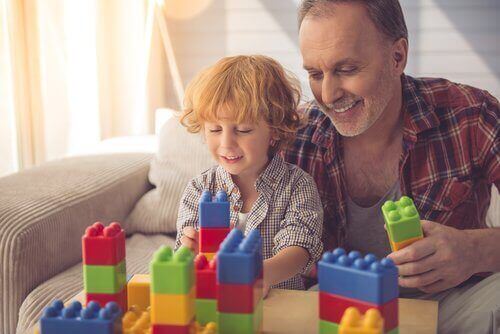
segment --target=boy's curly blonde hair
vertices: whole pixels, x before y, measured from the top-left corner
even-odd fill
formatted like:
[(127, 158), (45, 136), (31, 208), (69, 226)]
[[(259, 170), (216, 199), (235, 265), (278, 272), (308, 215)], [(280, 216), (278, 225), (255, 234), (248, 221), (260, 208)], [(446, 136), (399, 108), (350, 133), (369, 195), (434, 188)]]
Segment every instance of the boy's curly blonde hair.
[(184, 109), (181, 114), (181, 124), (185, 126), (190, 133), (197, 133), (202, 131), (204, 121), (213, 121), (218, 119), (217, 115), (221, 108), (232, 114), (237, 123), (256, 123), (262, 119), (269, 125), (276, 143), (271, 149), (273, 154), (282, 149), (292, 141), (298, 128), (302, 126), (301, 116), (297, 111), (301, 93), (299, 81), (284, 69), (278, 62), (269, 57), (260, 55), (242, 55), (223, 58), (212, 66), (200, 72), (187, 86), (184, 101)]

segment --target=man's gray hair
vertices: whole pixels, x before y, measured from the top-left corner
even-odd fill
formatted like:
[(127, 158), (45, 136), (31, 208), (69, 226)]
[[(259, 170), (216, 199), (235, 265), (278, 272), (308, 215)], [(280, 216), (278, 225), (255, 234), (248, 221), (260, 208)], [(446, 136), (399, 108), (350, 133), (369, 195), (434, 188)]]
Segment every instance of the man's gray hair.
[(325, 17), (333, 14), (334, 10), (332, 4), (343, 3), (358, 3), (363, 5), (366, 9), (369, 16), (379, 31), (392, 41), (395, 41), (401, 38), (408, 40), (408, 33), (402, 9), (398, 0), (303, 0), (299, 6), (298, 13), (298, 23), (300, 28), (302, 21), (306, 16), (321, 17)]

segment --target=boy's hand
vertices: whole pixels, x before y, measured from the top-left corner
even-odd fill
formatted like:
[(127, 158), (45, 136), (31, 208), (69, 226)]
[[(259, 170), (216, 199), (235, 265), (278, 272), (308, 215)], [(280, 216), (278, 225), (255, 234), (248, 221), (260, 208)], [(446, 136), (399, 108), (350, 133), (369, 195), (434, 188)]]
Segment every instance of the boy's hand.
[(198, 238), (199, 232), (194, 228), (190, 226), (186, 226), (188, 227), (184, 227), (183, 232), (182, 230), (183, 235), (180, 240), (182, 245), (189, 248), (190, 249), (196, 254), (198, 253)]
[(270, 289), (270, 285), (266, 284), (265, 280), (263, 283), (263, 299), (264, 299), (268, 296)]

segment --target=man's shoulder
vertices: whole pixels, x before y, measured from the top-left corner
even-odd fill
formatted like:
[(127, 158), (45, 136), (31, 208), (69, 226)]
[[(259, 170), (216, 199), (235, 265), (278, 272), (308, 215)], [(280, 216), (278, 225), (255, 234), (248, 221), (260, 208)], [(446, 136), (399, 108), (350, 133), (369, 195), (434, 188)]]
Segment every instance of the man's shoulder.
[(416, 78), (408, 77), (417, 89), (421, 97), (430, 105), (435, 109), (440, 109), (440, 116), (447, 113), (456, 113), (462, 111), (478, 111), (487, 103), (498, 104), (498, 100), (485, 90), (468, 85), (451, 81), (443, 78)]

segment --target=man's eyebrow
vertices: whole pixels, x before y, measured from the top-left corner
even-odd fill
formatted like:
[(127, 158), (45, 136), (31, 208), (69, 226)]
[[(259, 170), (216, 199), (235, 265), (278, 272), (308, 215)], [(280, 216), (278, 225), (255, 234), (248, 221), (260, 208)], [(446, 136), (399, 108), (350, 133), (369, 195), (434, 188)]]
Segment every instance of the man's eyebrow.
[[(361, 62), (353, 58), (350, 57), (339, 60), (337, 63), (335, 63), (333, 67), (336, 67), (348, 64), (357, 65), (355, 64), (360, 64)], [(319, 70), (311, 66), (307, 65), (304, 64), (303, 67), (306, 71), (310, 71)]]

